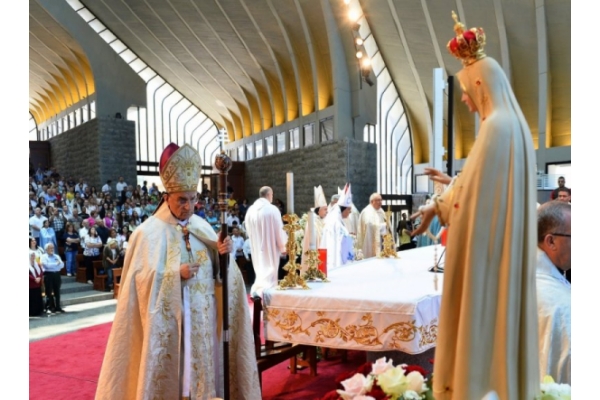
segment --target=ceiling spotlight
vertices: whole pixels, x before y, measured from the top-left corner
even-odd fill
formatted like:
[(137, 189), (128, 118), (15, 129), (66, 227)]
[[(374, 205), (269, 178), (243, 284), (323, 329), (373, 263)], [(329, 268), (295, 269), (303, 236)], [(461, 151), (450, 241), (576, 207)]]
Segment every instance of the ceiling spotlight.
[(344, 2), (347, 6), (348, 4), (349, 6), (350, 0), (344, 0)]
[(364, 56), (363, 55), (362, 51), (357, 51), (356, 56), (356, 58), (360, 59)]
[(357, 21), (359, 17), (359, 14), (357, 10), (350, 10), (348, 14), (350, 20), (353, 22)]
[(362, 64), (363, 68), (369, 68), (371, 66), (371, 62), (370, 58), (366, 57), (362, 60)]
[(357, 39), (356, 37), (356, 45), (360, 46), (363, 45), (364, 42), (362, 38), (358, 37)]

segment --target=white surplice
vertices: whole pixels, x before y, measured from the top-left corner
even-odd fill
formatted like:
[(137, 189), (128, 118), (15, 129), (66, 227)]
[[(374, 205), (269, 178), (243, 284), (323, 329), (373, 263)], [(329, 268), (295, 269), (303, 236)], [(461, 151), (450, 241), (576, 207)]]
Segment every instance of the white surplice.
[(278, 269), (280, 261), (280, 255), (286, 251), (287, 236), (283, 228), (282, 218), (279, 209), (264, 198), (258, 198), (247, 211), (244, 222), (250, 242), (253, 266), (255, 271), (256, 278), (251, 290), (251, 294), (261, 296), (264, 290), (276, 286), (278, 279)]
[[(217, 236), (209, 224), (194, 214), (186, 224), (190, 233), (191, 257), (187, 250), (179, 223), (171, 214), (165, 202), (155, 214), (139, 226), (131, 236), (124, 263), (121, 286), (115, 317), (109, 338), (96, 392), (96, 399), (107, 400), (178, 399), (187, 394), (192, 399), (210, 399), (223, 396), (223, 359), (221, 335), (222, 327), (222, 285), (213, 279), (213, 263), (219, 262), (216, 247)], [(231, 256), (229, 272), (230, 394), (235, 399), (257, 400), (261, 398), (250, 318), (242, 276)], [(180, 279), (180, 264), (189, 262), (190, 258), (201, 264), (197, 275), (187, 280)]]
[(381, 249), (382, 237), (387, 231), (387, 226), (385, 220), (385, 212), (380, 208), (377, 210), (370, 204), (360, 213), (357, 238), (359, 247), (362, 250), (364, 258), (368, 258), (377, 256)]
[(321, 239), (320, 248), (325, 248), (327, 251), (327, 270), (328, 272), (354, 259), (353, 240), (343, 222), (340, 207), (335, 205), (331, 210), (326, 217)]
[(551, 261), (543, 250), (537, 249), (537, 263), (536, 278), (538, 310), (540, 357), (540, 379), (547, 375), (553, 376), (554, 382), (571, 384), (571, 284)]

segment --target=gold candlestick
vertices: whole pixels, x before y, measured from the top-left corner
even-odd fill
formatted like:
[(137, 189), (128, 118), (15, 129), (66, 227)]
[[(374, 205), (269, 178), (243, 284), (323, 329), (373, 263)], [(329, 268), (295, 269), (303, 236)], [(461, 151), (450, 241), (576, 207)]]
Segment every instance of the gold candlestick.
[(305, 253), (308, 257), (306, 262), (309, 266), (306, 272), (301, 277), (306, 281), (311, 281), (320, 280), (323, 282), (330, 282), (322, 271), (318, 269), (318, 265), (322, 262), (321, 261), (318, 256), (318, 250), (309, 250)]
[(283, 228), (288, 234), (288, 240), (286, 245), (287, 253), (289, 256), (289, 262), (284, 266), (284, 270), (287, 271), (287, 275), (283, 279), (279, 281), (278, 290), (294, 289), (300, 287), (303, 289), (310, 289), (306, 284), (305, 280), (298, 274), (298, 267), (296, 263), (297, 245), (295, 238), (296, 231), (299, 229), (298, 216), (295, 214), (287, 214), (282, 217), (284, 221), (289, 222)]
[(380, 254), (379, 258), (386, 258), (388, 257), (399, 258), (397, 254), (394, 240), (393, 235), (391, 232), (391, 225), (390, 218), (392, 214), (390, 206), (388, 204), (388, 209), (385, 213), (386, 224), (388, 232), (383, 236), (383, 249)]

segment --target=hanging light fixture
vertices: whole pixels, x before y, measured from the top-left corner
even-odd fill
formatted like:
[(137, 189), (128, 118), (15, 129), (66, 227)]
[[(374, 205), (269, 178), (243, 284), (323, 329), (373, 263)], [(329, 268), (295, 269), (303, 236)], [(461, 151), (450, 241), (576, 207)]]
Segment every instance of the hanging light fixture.
[(361, 59), (363, 56), (363, 52), (359, 50), (359, 51), (356, 52), (356, 58)]

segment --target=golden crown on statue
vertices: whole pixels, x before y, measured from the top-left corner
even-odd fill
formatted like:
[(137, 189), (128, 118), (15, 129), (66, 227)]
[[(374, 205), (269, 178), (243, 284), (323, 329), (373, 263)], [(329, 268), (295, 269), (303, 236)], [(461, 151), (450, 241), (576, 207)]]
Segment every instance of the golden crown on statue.
[(456, 37), (450, 40), (447, 45), (448, 51), (457, 58), (460, 59), (463, 65), (467, 66), (481, 59), (485, 58), (484, 47), (486, 43), (486, 37), (483, 28), (472, 28), (468, 30), (465, 30), (465, 26), (459, 20), (454, 10), (451, 15), (455, 22), (454, 29)]

